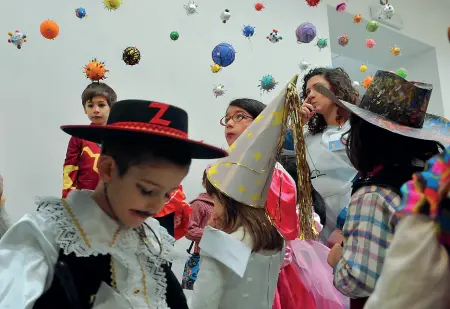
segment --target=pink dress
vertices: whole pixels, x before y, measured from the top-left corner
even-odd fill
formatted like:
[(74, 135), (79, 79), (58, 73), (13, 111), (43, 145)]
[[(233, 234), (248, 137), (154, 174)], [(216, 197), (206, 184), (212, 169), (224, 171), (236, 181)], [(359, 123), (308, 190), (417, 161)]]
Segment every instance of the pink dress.
[[(317, 241), (303, 241), (298, 239), (299, 231), (299, 221), (297, 209), (296, 183), (281, 165), (277, 162), (267, 199), (266, 209), (278, 231), (286, 240), (286, 256), (279, 276), (273, 309), (296, 309), (300, 308), (317, 309), (344, 309), (348, 300), (334, 288), (332, 269), (327, 262), (328, 253), (330, 249)], [(316, 229), (321, 230), (320, 221), (315, 213)]]

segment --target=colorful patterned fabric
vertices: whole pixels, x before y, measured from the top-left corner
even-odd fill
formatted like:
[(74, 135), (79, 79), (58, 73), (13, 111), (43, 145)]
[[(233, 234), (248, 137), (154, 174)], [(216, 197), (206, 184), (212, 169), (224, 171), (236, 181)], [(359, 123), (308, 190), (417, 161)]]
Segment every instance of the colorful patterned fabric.
[(406, 215), (415, 214), (424, 214), (431, 217), (435, 220), (438, 237), (441, 243), (450, 249), (450, 148), (443, 153), (430, 159), (424, 171), (413, 175), (413, 179), (405, 184), (402, 188), (403, 199), (401, 204), (397, 209), (397, 213), (400, 218)]
[(186, 262), (182, 278), (182, 288), (184, 289), (193, 290), (194, 284), (197, 279), (198, 274), (200, 266), (200, 255), (198, 254), (194, 254), (190, 256)]
[(387, 249), (393, 237), (393, 227), (395, 220), (395, 209), (393, 206), (399, 205), (401, 200), (399, 195), (388, 189), (376, 186), (365, 186), (354, 193), (349, 204), (347, 216), (343, 229), (344, 242), (343, 255), (334, 268), (334, 286), (343, 294), (352, 298), (360, 298), (369, 296), (373, 291), (382, 269)]

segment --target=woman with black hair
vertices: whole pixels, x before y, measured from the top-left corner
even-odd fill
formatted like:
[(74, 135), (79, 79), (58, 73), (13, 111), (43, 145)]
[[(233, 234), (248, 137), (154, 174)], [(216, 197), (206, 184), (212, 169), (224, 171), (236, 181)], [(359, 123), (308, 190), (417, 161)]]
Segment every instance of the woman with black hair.
[(394, 209), (399, 206), (401, 199), (400, 186), (411, 178), (414, 173), (422, 171), (427, 160), (438, 153), (443, 147), (441, 143), (450, 143), (450, 136), (446, 136), (439, 131), (448, 125), (448, 120), (425, 113), (431, 96), (432, 86), (414, 82), (409, 82), (393, 73), (382, 71), (378, 71), (361, 101), (357, 105), (340, 100), (325, 85), (317, 85), (314, 89), (350, 113), (350, 128), (344, 136), (346, 152), (353, 165), (359, 172), (360, 176), (353, 184), (351, 200), (348, 206), (346, 221), (343, 227), (343, 243), (334, 245), (328, 257), (328, 262), (334, 269), (334, 285), (340, 291), (351, 298), (351, 309), (363, 308), (366, 299), (372, 292), (383, 268), (386, 252), (392, 240), (397, 220)]
[(342, 134), (350, 128), (350, 124), (348, 120), (349, 114), (346, 110), (338, 106), (328, 98), (315, 90), (315, 86), (322, 85), (327, 88), (340, 99), (355, 104), (359, 96), (358, 91), (353, 88), (351, 80), (346, 72), (340, 68), (314, 68), (304, 76), (301, 97), (303, 101), (302, 109), (303, 123), (307, 123), (307, 129), (304, 135), (307, 149), (307, 158), (311, 173), (312, 183), (314, 187), (323, 198), (326, 205), (326, 222), (320, 237), (325, 244), (329, 236), (336, 227), (337, 215), (349, 203), (352, 181), (358, 173), (353, 167), (346, 154), (344, 146), (341, 142)]

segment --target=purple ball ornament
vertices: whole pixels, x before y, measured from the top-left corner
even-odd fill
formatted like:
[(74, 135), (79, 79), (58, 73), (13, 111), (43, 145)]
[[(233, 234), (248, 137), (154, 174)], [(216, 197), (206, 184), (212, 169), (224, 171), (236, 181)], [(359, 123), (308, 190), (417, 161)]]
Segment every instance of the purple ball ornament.
[(311, 23), (305, 22), (300, 25), (296, 30), (297, 41), (299, 44), (302, 43), (309, 43), (314, 40), (317, 34), (317, 30), (315, 26)]

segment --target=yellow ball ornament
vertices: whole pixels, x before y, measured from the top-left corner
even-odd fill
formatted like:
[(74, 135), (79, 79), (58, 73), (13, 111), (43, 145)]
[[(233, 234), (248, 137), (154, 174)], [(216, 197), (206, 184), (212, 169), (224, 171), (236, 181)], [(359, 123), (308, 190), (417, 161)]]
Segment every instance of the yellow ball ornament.
[(360, 66), (360, 72), (365, 72), (369, 69), (368, 68), (367, 66), (363, 64), (363, 65)]
[(217, 64), (212, 65), (210, 66), (211, 68), (212, 73), (217, 73), (221, 71), (222, 67), (219, 65)]
[(111, 10), (116, 10), (121, 6), (122, 2), (122, 0), (104, 0), (104, 4), (106, 9)]

